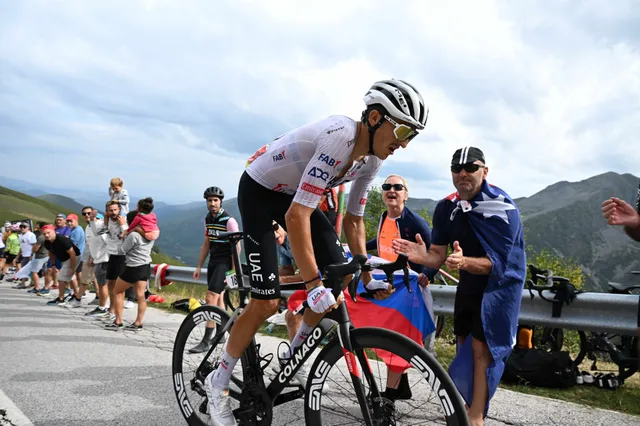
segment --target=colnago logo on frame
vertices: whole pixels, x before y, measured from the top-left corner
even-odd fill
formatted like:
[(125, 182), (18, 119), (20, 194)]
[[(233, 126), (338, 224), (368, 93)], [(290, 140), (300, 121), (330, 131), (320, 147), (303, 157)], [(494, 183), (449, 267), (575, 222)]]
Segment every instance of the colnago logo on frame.
[(445, 389), (440, 388), (441, 383), (426, 362), (417, 356), (414, 356), (410, 362), (413, 367), (417, 369), (428, 382), (431, 387), (435, 392), (437, 394), (446, 416), (450, 416), (455, 412), (453, 405), (449, 396)]
[(185, 388), (183, 377), (182, 373), (176, 373), (174, 376), (174, 386), (179, 402), (180, 408), (186, 418), (190, 417), (193, 413), (193, 409), (190, 404), (186, 397)]
[(289, 379), (292, 374), (294, 370), (305, 358), (311, 349), (320, 338), (322, 335), (322, 331), (319, 327), (315, 327), (310, 336), (305, 340), (296, 352), (293, 357), (290, 361), (284, 368), (282, 372), (278, 375), (278, 379), (280, 383), (284, 384)]

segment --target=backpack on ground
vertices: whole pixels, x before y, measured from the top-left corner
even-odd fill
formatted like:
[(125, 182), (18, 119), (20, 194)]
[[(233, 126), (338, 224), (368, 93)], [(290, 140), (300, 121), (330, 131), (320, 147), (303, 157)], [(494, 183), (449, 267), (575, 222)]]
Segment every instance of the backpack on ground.
[(502, 379), (504, 383), (536, 386), (550, 388), (567, 388), (576, 384), (577, 371), (573, 363), (568, 351), (549, 352), (536, 348), (531, 349), (514, 349), (506, 363)]

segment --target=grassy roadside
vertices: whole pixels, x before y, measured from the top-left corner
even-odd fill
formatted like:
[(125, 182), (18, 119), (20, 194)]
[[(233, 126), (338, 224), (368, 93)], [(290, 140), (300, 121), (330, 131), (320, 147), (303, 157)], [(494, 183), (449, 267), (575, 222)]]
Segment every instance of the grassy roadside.
[[(640, 375), (636, 374), (627, 380), (623, 386), (615, 391), (604, 390), (589, 386), (577, 386), (567, 389), (550, 389), (517, 385), (500, 385), (502, 388), (522, 393), (551, 398), (599, 408), (612, 410), (628, 414), (640, 416)], [(149, 305), (176, 312), (169, 306), (174, 300), (193, 297), (203, 300), (206, 290), (204, 286), (184, 283), (175, 283), (160, 290), (156, 293), (166, 298), (164, 303), (154, 303)], [(455, 355), (455, 347), (450, 336), (436, 340), (436, 351), (439, 362), (447, 369)], [(286, 328), (282, 326), (275, 326), (269, 331), (264, 323), (259, 332), (287, 340)], [(615, 365), (604, 363), (599, 363), (600, 369), (612, 370)], [(588, 360), (581, 365), (581, 370), (589, 371), (590, 364)]]

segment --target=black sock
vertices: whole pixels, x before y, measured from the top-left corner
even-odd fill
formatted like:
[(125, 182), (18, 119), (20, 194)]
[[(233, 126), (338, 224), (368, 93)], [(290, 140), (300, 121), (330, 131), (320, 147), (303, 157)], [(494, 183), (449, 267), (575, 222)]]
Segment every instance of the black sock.
[(215, 328), (210, 328), (206, 327), (204, 335), (203, 340), (204, 341), (208, 343), (211, 339), (212, 335), (215, 330)]
[(397, 398), (398, 394), (398, 390), (396, 389), (391, 388), (387, 387), (385, 391), (385, 395), (384, 396), (388, 399), (392, 401), (395, 401)]

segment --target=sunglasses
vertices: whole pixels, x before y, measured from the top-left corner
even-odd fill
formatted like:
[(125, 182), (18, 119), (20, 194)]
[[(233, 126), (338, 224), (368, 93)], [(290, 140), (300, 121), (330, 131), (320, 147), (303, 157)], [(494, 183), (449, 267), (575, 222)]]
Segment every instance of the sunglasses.
[(398, 123), (389, 116), (385, 115), (384, 118), (391, 124), (395, 127), (393, 131), (396, 138), (399, 142), (405, 141), (409, 141), (415, 137), (419, 133), (414, 129), (407, 125)]
[(91, 212), (82, 212), (82, 214), (81, 212), (82, 216), (87, 216), (91, 215)]
[(395, 191), (400, 191), (404, 189), (405, 188), (403, 184), (398, 183), (394, 184), (390, 184), (386, 183), (384, 184), (382, 184), (382, 190), (387, 191), (391, 190), (392, 187)]
[(456, 164), (451, 166), (451, 172), (458, 174), (459, 173), (464, 169), (466, 173), (473, 173), (477, 171), (481, 168), (483, 168), (486, 166), (474, 163), (466, 163), (464, 164)]
[(278, 223), (274, 223), (276, 224), (273, 224), (273, 230), (274, 232), (279, 230), (280, 229), (280, 225)]

